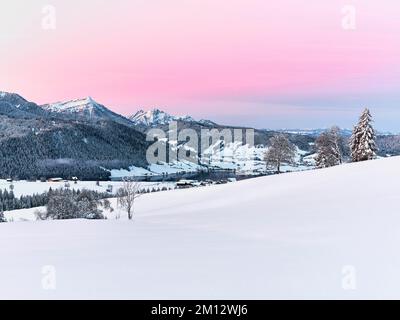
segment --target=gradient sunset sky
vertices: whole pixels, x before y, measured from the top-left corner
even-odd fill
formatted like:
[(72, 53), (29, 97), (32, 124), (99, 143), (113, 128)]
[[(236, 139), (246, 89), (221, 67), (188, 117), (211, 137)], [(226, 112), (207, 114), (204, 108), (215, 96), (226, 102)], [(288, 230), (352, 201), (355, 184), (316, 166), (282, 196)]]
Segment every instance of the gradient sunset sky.
[[(160, 108), (174, 114), (189, 114), (195, 117), (211, 119), (226, 124), (254, 126), (260, 128), (321, 128), (335, 124), (349, 128), (356, 122), (363, 107), (370, 107), (378, 130), (400, 131), (400, 2), (396, 0), (328, 0), (275, 0), (80, 0), (2, 0), (0, 6), (0, 90), (19, 93), (30, 101), (45, 103), (91, 96), (97, 101), (122, 114), (129, 115), (140, 109)], [(355, 31), (342, 28), (343, 10), (344, 5), (353, 5), (356, 10)], [(56, 10), (56, 28), (51, 30), (42, 29), (45, 5), (52, 5)]]

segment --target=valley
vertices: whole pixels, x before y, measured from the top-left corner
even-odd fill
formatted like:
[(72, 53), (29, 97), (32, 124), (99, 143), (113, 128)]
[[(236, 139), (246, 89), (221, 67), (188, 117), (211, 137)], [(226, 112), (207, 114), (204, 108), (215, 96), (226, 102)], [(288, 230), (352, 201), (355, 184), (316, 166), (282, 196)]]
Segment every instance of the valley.
[[(19, 94), (1, 92), (0, 98), (0, 178), (39, 180), (43, 178), (60, 177), (66, 179), (76, 176), (81, 180), (118, 180), (124, 177), (137, 177), (143, 180), (164, 180), (169, 175), (168, 180), (173, 180), (175, 176), (189, 174), (194, 177), (197, 173), (206, 174), (211, 170), (225, 170), (235, 175), (257, 176), (273, 173), (265, 165), (264, 156), (269, 146), (269, 140), (277, 131), (262, 129), (254, 129), (254, 144), (218, 141), (208, 147), (206, 158), (201, 158), (195, 152), (190, 161), (165, 160), (149, 162), (146, 153), (151, 143), (145, 136), (151, 130), (161, 130), (168, 135), (170, 123), (176, 123), (177, 132), (190, 129), (200, 137), (202, 130), (216, 130), (220, 132), (224, 130), (240, 130), (244, 132), (251, 128), (224, 126), (209, 120), (196, 120), (190, 116), (174, 116), (158, 109), (147, 111), (139, 110), (130, 117), (125, 117), (110, 110), (90, 97), (63, 102), (51, 103), (40, 106), (23, 98)], [(289, 139), (296, 147), (295, 162), (283, 165), (283, 172), (314, 169), (315, 144), (316, 137), (323, 131), (319, 130), (283, 130)], [(386, 133), (377, 136), (378, 157), (400, 155), (400, 137)], [(170, 140), (165, 143), (166, 153), (188, 151), (191, 147), (184, 141)], [(343, 139), (349, 140), (348, 131), (342, 130)], [(349, 157), (349, 150), (345, 149), (343, 157)]]

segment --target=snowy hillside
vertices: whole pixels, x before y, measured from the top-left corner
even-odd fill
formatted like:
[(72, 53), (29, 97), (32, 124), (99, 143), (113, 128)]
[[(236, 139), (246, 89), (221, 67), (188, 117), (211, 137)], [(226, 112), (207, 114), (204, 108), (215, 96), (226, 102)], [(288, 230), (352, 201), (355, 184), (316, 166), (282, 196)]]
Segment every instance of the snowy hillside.
[[(254, 146), (244, 145), (240, 143), (230, 143), (221, 147), (221, 142), (219, 141), (206, 149), (201, 162), (180, 161), (171, 163), (156, 163), (149, 165), (145, 168), (130, 166), (129, 170), (125, 169), (114, 169), (110, 170), (111, 178), (116, 178), (136, 176), (146, 176), (175, 173), (180, 172), (194, 172), (203, 170), (207, 168), (235, 170), (237, 174), (250, 175), (257, 175), (275, 172), (275, 168), (267, 168), (264, 157), (268, 147), (261, 145)], [(285, 172), (308, 170), (315, 168), (315, 154), (311, 154), (296, 147), (296, 151), (294, 163), (290, 164), (283, 164), (281, 170)], [(184, 143), (177, 148), (185, 148)]]
[[(201, 298), (400, 298), (400, 257), (398, 250), (400, 243), (400, 219), (398, 207), (399, 200), (400, 157), (344, 165), (328, 169), (300, 172), (264, 177), (230, 184), (149, 194), (137, 199), (135, 221), (109, 219), (102, 221), (16, 222), (0, 224), (0, 248), (2, 279), (0, 290), (0, 298), (180, 298), (184, 299)], [(47, 270), (55, 271), (56, 290), (45, 290), (42, 286)]]

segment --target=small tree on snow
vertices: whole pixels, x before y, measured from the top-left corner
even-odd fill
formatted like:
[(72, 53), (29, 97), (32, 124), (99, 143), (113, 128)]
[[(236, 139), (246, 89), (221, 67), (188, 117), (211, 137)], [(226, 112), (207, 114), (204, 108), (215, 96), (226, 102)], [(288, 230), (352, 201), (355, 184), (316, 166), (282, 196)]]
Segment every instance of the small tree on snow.
[(324, 168), (333, 166), (338, 165), (342, 163), (343, 145), (343, 139), (340, 135), (340, 129), (337, 127), (333, 127), (327, 131), (323, 133), (317, 138), (316, 143), (317, 151), (317, 155), (315, 159), (317, 168)]
[(134, 210), (134, 205), (135, 199), (136, 199), (141, 196), (141, 185), (139, 182), (135, 181), (125, 180), (123, 183), (122, 187), (118, 189), (117, 194), (117, 199), (118, 205), (126, 210), (128, 214), (128, 219), (132, 221)]
[(293, 163), (296, 153), (296, 148), (288, 139), (284, 134), (278, 134), (273, 136), (270, 140), (270, 146), (266, 152), (265, 157), (266, 165), (275, 167), (278, 173), (280, 173), (280, 168), (282, 163)]
[(377, 150), (375, 140), (376, 139), (375, 132), (371, 124), (372, 118), (369, 109), (366, 108), (363, 112), (359, 120), (359, 123), (354, 128), (352, 136), (350, 140), (350, 145), (352, 161), (355, 162), (369, 160), (373, 159), (376, 155)]

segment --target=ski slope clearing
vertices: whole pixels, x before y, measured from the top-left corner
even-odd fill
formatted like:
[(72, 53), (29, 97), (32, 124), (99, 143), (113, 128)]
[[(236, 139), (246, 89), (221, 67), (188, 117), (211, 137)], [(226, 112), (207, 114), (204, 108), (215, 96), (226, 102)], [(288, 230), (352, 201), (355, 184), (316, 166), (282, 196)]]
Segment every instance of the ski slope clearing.
[[(395, 157), (320, 170), (299, 172), (259, 178), (223, 185), (147, 194), (137, 200), (135, 221), (109, 219), (102, 221), (76, 221), (18, 222), (0, 224), (0, 251), (1, 261), (0, 298), (37, 298), (42, 299), (81, 298), (202, 299), (333, 298), (400, 298), (400, 216), (399, 205), (400, 157)], [(55, 290), (46, 290), (48, 270), (54, 270)]]

